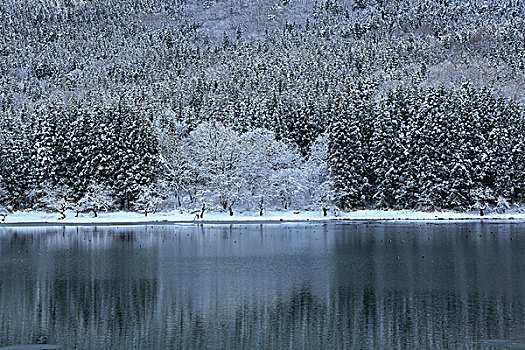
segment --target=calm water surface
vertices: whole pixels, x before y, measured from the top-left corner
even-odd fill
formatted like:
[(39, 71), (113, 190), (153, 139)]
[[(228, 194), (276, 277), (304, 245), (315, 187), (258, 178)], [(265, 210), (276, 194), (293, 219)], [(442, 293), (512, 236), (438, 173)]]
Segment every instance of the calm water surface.
[(497, 224), (479, 223), (429, 224), (425, 223), (335, 224), (111, 227), (88, 227), (0, 228), (0, 347), (33, 343), (42, 336), (66, 349), (178, 349), (182, 348), (243, 349), (518, 349), (525, 349), (525, 224)]

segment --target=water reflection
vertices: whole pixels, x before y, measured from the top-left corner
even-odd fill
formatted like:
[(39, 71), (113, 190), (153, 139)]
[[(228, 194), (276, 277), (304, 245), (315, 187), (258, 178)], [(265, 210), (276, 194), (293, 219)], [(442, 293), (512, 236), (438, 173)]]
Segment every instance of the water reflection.
[(46, 335), (50, 342), (69, 348), (138, 348), (161, 349), (196, 348), (228, 348), (455, 349), (470, 349), (482, 346), (498, 347), (491, 339), (523, 343), (525, 330), (525, 247), (522, 242), (525, 225), (465, 224), (376, 224), (191, 226), (136, 227), (0, 228), (0, 346), (31, 343), (39, 336)]

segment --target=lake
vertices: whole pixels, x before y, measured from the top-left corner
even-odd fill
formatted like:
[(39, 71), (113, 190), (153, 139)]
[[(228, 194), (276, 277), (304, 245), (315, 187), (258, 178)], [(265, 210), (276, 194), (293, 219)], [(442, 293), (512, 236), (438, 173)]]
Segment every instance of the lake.
[(67, 349), (179, 349), (183, 348), (236, 349), (525, 349), (525, 224), (471, 223), (360, 223), (137, 226), (121, 227), (0, 227), (0, 347), (45, 342)]

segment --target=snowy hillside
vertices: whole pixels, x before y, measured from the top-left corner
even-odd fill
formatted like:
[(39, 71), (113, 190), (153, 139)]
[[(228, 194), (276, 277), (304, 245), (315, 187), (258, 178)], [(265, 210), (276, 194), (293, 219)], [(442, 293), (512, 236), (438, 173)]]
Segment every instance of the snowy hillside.
[(4, 0), (0, 6), (0, 213), (26, 210), (97, 215), (106, 211), (211, 211), (237, 215), (240, 211), (309, 210), (319, 212), (338, 209), (453, 210), (517, 211), (525, 204), (525, 12), (525, 2), (517, 0), (432, 1), (422, 0), (290, 0), (268, 1), (240, 0), (124, 0), (92, 1), (76, 0), (30, 1)]

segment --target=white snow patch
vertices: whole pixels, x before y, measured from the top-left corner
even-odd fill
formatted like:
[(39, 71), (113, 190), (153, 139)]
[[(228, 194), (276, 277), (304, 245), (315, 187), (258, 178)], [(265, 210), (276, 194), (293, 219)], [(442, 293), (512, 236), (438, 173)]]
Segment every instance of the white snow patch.
[(323, 216), (322, 212), (312, 211), (278, 211), (268, 212), (261, 216), (256, 212), (235, 213), (233, 217), (226, 212), (206, 212), (203, 219), (197, 219), (194, 212), (185, 212), (175, 211), (154, 213), (144, 217), (144, 213), (132, 212), (123, 212), (101, 213), (96, 218), (91, 214), (81, 214), (75, 218), (75, 212), (67, 212), (65, 220), (59, 220), (60, 215), (56, 213), (49, 213), (29, 211), (20, 211), (8, 215), (0, 226), (12, 224), (95, 224), (133, 224), (156, 223), (202, 223), (271, 222), (318, 222), (338, 220), (375, 221), (459, 221), (470, 220), (525, 221), (525, 212), (514, 212), (502, 214), (494, 213), (489, 213), (482, 217), (476, 212), (470, 212), (462, 213), (449, 211), (431, 212), (425, 212), (404, 210), (396, 211), (364, 210), (346, 212), (333, 215)]

